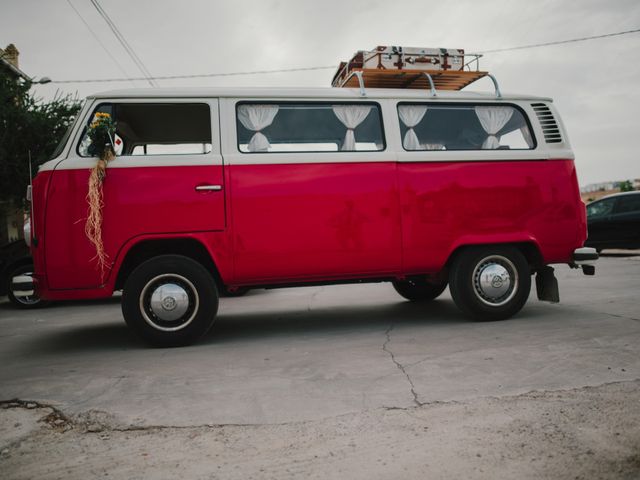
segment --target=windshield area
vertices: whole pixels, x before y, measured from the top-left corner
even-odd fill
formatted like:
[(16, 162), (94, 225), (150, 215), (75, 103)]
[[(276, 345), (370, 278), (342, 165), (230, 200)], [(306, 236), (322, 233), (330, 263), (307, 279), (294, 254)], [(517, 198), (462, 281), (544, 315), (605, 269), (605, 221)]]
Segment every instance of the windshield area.
[(74, 128), (77, 123), (79, 118), (82, 116), (85, 104), (83, 103), (77, 114), (66, 130), (63, 136), (60, 141), (51, 155), (47, 160), (43, 160), (40, 164), (48, 160), (52, 160), (61, 154)]

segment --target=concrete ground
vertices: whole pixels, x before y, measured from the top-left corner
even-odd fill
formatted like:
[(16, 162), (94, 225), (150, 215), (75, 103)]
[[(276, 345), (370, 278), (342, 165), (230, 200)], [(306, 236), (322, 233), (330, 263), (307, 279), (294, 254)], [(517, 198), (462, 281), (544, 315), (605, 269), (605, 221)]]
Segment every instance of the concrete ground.
[(196, 346), (177, 349), (148, 349), (131, 335), (122, 320), (118, 297), (105, 302), (66, 303), (35, 311), (19, 311), (0, 301), (0, 421), (0, 470), (2, 478), (190, 478), (640, 478), (640, 256), (614, 253), (601, 258), (594, 278), (558, 265), (561, 304), (538, 303), (534, 294), (519, 316), (503, 322), (473, 323), (461, 316), (447, 292), (431, 304), (410, 304), (397, 295), (389, 284), (317, 287), (251, 292), (243, 298), (222, 299), (218, 321), (208, 336)]

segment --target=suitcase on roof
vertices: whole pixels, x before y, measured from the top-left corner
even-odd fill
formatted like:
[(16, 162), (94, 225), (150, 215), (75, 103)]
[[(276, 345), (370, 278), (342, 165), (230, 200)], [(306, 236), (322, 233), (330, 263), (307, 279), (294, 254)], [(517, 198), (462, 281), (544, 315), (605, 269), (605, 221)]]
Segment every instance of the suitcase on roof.
[[(423, 48), (392, 46), (379, 46), (372, 50), (356, 52), (348, 62), (341, 62), (332, 80), (332, 87), (363, 88), (365, 84), (367, 88), (401, 88), (422, 89), (429, 88), (441, 90), (459, 90), (488, 74), (479, 70), (478, 60), (481, 55), (475, 54), (466, 54), (467, 60), (465, 64), (465, 51), (461, 49)], [(475, 62), (475, 69), (471, 70), (471, 64)]]
[(397, 46), (379, 46), (371, 51), (363, 52), (363, 68), (370, 69), (380, 69), (397, 70), (406, 69), (432, 71), (449, 70), (463, 70), (464, 64), (464, 49), (426, 48), (403, 47)]

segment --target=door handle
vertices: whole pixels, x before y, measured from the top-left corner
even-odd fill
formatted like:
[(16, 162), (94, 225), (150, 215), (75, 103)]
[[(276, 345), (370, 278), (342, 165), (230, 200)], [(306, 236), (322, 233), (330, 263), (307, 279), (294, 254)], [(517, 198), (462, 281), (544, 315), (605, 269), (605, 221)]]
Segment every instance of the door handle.
[(222, 190), (222, 185), (197, 185), (195, 188), (196, 191), (218, 191)]

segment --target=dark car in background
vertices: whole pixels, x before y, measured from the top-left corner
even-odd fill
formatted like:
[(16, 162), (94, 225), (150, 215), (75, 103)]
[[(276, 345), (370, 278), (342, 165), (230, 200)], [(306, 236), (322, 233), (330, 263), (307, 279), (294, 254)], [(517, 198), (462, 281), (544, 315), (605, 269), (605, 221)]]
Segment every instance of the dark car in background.
[(22, 239), (7, 244), (0, 247), (0, 296), (7, 295), (12, 303), (21, 308), (33, 308), (41, 306), (44, 302), (33, 292), (33, 285), (31, 280), (31, 276), (33, 271), (33, 263), (29, 248)]
[(588, 237), (585, 246), (596, 248), (598, 252), (604, 249), (612, 248), (629, 249), (640, 249), (640, 191), (632, 191), (607, 196), (587, 205)]

